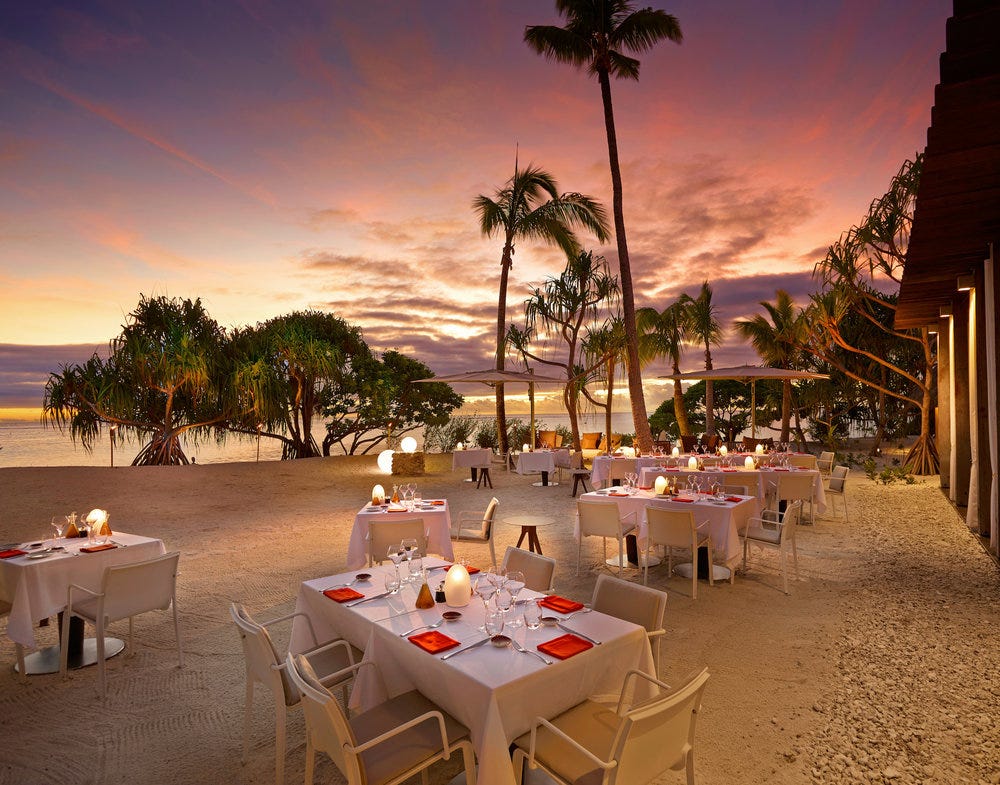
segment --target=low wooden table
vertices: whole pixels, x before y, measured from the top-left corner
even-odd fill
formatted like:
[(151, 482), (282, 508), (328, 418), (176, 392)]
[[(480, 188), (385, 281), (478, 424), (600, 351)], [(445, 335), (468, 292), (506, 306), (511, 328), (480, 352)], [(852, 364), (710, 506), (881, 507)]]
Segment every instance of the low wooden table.
[(505, 519), (505, 523), (514, 526), (520, 526), (521, 532), (515, 547), (520, 547), (526, 536), (528, 540), (528, 550), (542, 555), (542, 550), (537, 531), (537, 527), (550, 525), (554, 523), (553, 519), (545, 516), (527, 515), (517, 515)]

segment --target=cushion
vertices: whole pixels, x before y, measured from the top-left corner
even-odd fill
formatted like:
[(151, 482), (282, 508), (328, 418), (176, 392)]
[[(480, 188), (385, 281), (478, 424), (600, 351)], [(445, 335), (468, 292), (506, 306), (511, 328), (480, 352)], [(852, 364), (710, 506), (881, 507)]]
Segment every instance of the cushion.
[[(591, 700), (586, 700), (552, 720), (553, 724), (602, 760), (608, 760), (620, 722), (615, 712)], [(576, 783), (600, 783), (604, 772), (566, 742), (553, 734), (546, 727), (539, 727), (536, 741), (536, 757), (542, 765), (557, 773), (566, 781)], [(516, 739), (513, 744), (527, 752), (530, 748), (530, 732)]]
[(601, 433), (583, 433), (581, 437), (581, 449), (597, 449), (601, 437)]

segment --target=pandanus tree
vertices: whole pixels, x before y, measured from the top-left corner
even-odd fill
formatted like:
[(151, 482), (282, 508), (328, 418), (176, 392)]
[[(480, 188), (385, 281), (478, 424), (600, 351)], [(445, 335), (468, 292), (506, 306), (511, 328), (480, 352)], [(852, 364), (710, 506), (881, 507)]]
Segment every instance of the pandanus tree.
[[(589, 331), (584, 340), (583, 347), (586, 358), (586, 365), (595, 369), (582, 388), (583, 395), (594, 406), (604, 410), (605, 422), (606, 446), (609, 452), (612, 441), (612, 414), (617, 370), (627, 362), (627, 354), (623, 320), (619, 313), (610, 317), (602, 327)], [(604, 399), (600, 400), (589, 389), (589, 381), (604, 383)]]
[(627, 368), (629, 392), (638, 447), (644, 450), (652, 449), (652, 437), (647, 418), (639, 360), (635, 302), (623, 210), (623, 188), (611, 90), (611, 78), (638, 80), (640, 63), (632, 54), (643, 54), (665, 39), (680, 43), (683, 37), (677, 18), (663, 11), (650, 8), (636, 9), (628, 0), (556, 0), (556, 9), (566, 20), (565, 26), (535, 25), (526, 27), (524, 38), (529, 47), (548, 59), (586, 69), (599, 83), (602, 99), (613, 195), (613, 211), (621, 284), (624, 326), (627, 343)]
[[(736, 320), (734, 324), (738, 333), (749, 341), (766, 365), (777, 368), (792, 369), (801, 364), (803, 353), (801, 347), (808, 332), (801, 310), (797, 309), (787, 291), (778, 288), (774, 304), (765, 300), (759, 303), (768, 315), (758, 314), (746, 319)], [(792, 385), (790, 379), (785, 379), (782, 384), (781, 429), (780, 442), (789, 443), (792, 411)]]
[(43, 420), (65, 430), (89, 452), (104, 428), (116, 427), (117, 438), (133, 437), (146, 442), (132, 463), (136, 465), (171, 465), (189, 463), (179, 440), (184, 434), (196, 439), (207, 437), (240, 406), (234, 366), (226, 350), (227, 334), (205, 311), (200, 301), (143, 297), (123, 327), (120, 335), (111, 341), (106, 360), (96, 354), (83, 364), (67, 364), (57, 373), (51, 373), (44, 392)]
[[(682, 295), (681, 300), (683, 305), (688, 333), (692, 341), (696, 341), (704, 348), (705, 366), (706, 370), (713, 370), (713, 365), (711, 348), (721, 344), (723, 339), (723, 331), (717, 317), (717, 307), (712, 303), (713, 291), (709, 283), (705, 280), (697, 296), (693, 298), (686, 294)], [(711, 435), (715, 434), (714, 399), (714, 385), (712, 380), (706, 380), (705, 393), (706, 421), (706, 434)]]
[[(522, 170), (515, 162), (514, 175), (491, 196), (480, 195), (473, 200), (473, 208), (479, 219), (481, 233), (488, 237), (501, 236), (503, 240), (497, 314), (495, 368), (500, 371), (504, 370), (507, 345), (506, 338), (507, 327), (506, 308), (508, 281), (517, 242), (524, 240), (556, 245), (569, 256), (577, 254), (581, 248), (573, 229), (582, 228), (594, 234), (599, 241), (605, 242), (609, 237), (606, 213), (600, 203), (588, 196), (577, 193), (560, 193), (555, 179), (547, 171), (530, 164)], [(501, 452), (508, 451), (504, 392), (502, 383), (496, 386), (496, 412), (499, 447)]]
[[(684, 303), (680, 299), (660, 312), (653, 308), (642, 308), (637, 311), (637, 324), (639, 336), (639, 358), (643, 366), (661, 357), (669, 360), (673, 375), (679, 375), (682, 349), (688, 329)], [(687, 412), (682, 384), (679, 379), (673, 379), (673, 401), (675, 418), (680, 435), (691, 435), (692, 431)]]
[[(605, 259), (588, 251), (569, 259), (563, 272), (557, 277), (547, 279), (543, 286), (535, 289), (525, 303), (525, 326), (521, 329), (512, 324), (507, 335), (511, 344), (525, 358), (562, 370), (566, 380), (562, 398), (569, 416), (574, 450), (581, 450), (580, 432), (578, 419), (579, 401), (583, 386), (592, 373), (604, 364), (605, 356), (587, 357), (583, 349), (588, 332), (602, 329), (619, 296), (618, 280), (611, 274)], [(547, 355), (538, 353), (545, 348), (543, 342), (548, 336), (562, 345), (562, 352), (557, 349)]]

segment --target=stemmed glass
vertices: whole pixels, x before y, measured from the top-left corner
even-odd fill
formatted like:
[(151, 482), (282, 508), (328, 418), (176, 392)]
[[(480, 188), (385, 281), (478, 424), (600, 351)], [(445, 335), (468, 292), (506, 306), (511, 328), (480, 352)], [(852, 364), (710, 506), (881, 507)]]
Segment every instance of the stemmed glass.
[(408, 510), (413, 510), (413, 499), (415, 484), (411, 483), (405, 483), (401, 485), (401, 490), (403, 497), (404, 504)]
[(54, 534), (50, 546), (55, 547), (62, 536), (66, 526), (68, 526), (65, 516), (57, 515), (51, 517), (51, 525), (54, 530)]
[(404, 552), (400, 545), (390, 545), (387, 550), (387, 556), (394, 564), (397, 588), (400, 580), (399, 566), (404, 556)]
[(403, 552), (404, 552), (407, 563), (408, 571), (408, 581), (412, 581), (414, 578), (410, 563), (414, 557), (417, 549), (417, 540), (414, 538), (408, 538), (402, 540), (400, 547)]
[[(490, 612), (490, 601), (497, 590), (495, 585), (484, 575), (479, 577), (475, 585), (474, 590), (476, 594), (483, 602), (484, 614), (488, 616)], [(485, 625), (479, 628), (480, 631), (486, 631)]]
[(516, 612), (517, 600), (518, 595), (525, 585), (525, 579), (522, 571), (507, 571), (506, 578), (505, 592), (509, 594), (511, 599), (510, 606), (514, 611), (505, 625), (513, 629), (519, 628), (523, 623), (523, 618), (519, 619)]

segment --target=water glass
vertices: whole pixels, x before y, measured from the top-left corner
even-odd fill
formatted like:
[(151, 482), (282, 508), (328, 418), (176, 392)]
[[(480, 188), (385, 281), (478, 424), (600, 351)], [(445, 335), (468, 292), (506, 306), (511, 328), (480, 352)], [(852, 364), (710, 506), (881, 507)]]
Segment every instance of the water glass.
[(542, 610), (536, 599), (529, 599), (524, 603), (523, 610), (523, 618), (526, 625), (529, 630), (537, 630), (541, 625)]
[(385, 574), (385, 590), (391, 594), (396, 594), (399, 592), (401, 583), (399, 574), (396, 572)]
[(504, 627), (504, 614), (501, 610), (493, 609), (487, 612), (485, 619), (485, 630), (488, 635), (493, 636), (501, 634)]

